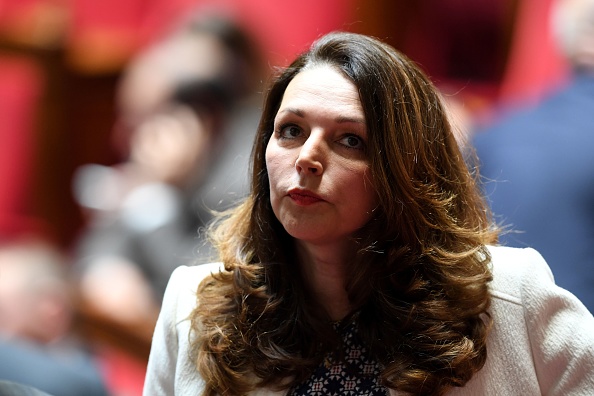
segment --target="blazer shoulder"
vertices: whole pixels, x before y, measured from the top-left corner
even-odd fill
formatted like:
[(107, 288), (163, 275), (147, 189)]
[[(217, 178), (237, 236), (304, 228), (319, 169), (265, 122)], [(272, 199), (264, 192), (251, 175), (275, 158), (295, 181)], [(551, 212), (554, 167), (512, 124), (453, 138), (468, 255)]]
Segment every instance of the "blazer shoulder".
[(198, 286), (206, 277), (224, 270), (222, 263), (209, 263), (192, 266), (181, 266), (176, 268), (170, 277), (163, 301), (161, 312), (169, 312), (174, 313), (177, 320), (186, 318), (195, 306)]
[(217, 273), (224, 270), (223, 264), (219, 262), (212, 262), (214, 263), (201, 264), (190, 266), (180, 266), (175, 269), (172, 274), (169, 283), (177, 285), (182, 285), (185, 283), (195, 284), (196, 281), (200, 282), (210, 274)]
[(513, 303), (521, 304), (524, 297), (523, 292), (527, 286), (545, 285), (550, 286), (554, 285), (554, 279), (551, 271), (548, 265), (539, 252), (531, 248), (517, 248), (498, 246), (490, 246), (488, 248), (491, 255), (491, 269), (493, 277), (490, 287), (493, 297), (503, 299)]

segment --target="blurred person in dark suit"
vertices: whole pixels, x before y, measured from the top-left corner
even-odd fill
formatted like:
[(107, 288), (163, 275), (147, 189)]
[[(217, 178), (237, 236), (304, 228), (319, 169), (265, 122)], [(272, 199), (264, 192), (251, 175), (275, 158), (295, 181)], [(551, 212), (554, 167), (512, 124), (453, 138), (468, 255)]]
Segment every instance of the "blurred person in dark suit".
[(0, 379), (6, 380), (33, 387), (56, 396), (105, 396), (107, 393), (100, 370), (92, 354), (73, 331), (74, 305), (66, 265), (66, 260), (60, 252), (51, 245), (42, 241), (25, 239), (0, 245)]
[(527, 106), (500, 115), (496, 122), (484, 130), (476, 131), (473, 141), (482, 163), (482, 173), (486, 180), (485, 189), (493, 210), (501, 222), (509, 226), (509, 232), (501, 237), (503, 243), (513, 246), (532, 246), (541, 252), (552, 268), (558, 284), (576, 294), (590, 311), (594, 312), (594, 154), (594, 12), (594, 0), (558, 0), (553, 7), (551, 25), (560, 49), (572, 67), (571, 80), (564, 86), (551, 94), (536, 105)]
[[(210, 249), (198, 231), (211, 217), (211, 210), (229, 194), (238, 198), (245, 188), (223, 172), (223, 178), (211, 179), (224, 157), (224, 169), (235, 162), (227, 160), (230, 144), (252, 138), (257, 117), (253, 117), (254, 126), (245, 121), (235, 133), (229, 133), (231, 120), (254, 90), (257, 83), (255, 50), (246, 33), (232, 21), (215, 15), (197, 15), (183, 21), (166, 36), (148, 47), (134, 58), (123, 74), (118, 93), (119, 119), (115, 128), (116, 143), (125, 151), (126, 161), (111, 167), (88, 165), (80, 169), (75, 179), (75, 190), (79, 201), (89, 214), (90, 224), (78, 241), (76, 252), (76, 267), (82, 300), (86, 307), (113, 321), (127, 325), (155, 322), (168, 277), (176, 267), (210, 255)], [(232, 156), (244, 155), (246, 167), (250, 147), (248, 143), (238, 152), (231, 152)], [(241, 174), (234, 169), (234, 178)]]

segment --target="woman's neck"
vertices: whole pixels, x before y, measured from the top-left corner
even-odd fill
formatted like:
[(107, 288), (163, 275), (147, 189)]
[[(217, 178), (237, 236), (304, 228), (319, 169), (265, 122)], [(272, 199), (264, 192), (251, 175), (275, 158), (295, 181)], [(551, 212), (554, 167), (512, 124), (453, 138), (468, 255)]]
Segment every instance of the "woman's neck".
[(299, 260), (304, 278), (313, 292), (316, 299), (326, 310), (333, 321), (337, 321), (342, 319), (351, 312), (352, 308), (345, 288), (347, 279), (346, 276), (346, 261), (349, 256), (343, 246), (325, 246), (314, 245), (303, 242), (297, 242), (297, 247)]

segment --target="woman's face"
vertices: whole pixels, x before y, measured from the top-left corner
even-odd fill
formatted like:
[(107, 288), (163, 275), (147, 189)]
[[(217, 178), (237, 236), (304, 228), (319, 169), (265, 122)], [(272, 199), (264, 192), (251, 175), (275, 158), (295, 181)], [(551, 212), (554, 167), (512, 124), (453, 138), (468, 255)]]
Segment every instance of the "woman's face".
[(266, 162), (270, 185), (270, 195), (273, 211), (288, 233), (299, 240), (319, 244), (343, 242), (370, 220), (377, 201), (376, 194), (369, 177), (366, 122), (357, 89), (353, 82), (331, 66), (322, 65), (300, 72), (288, 85), (274, 121), (274, 131), (266, 150)]

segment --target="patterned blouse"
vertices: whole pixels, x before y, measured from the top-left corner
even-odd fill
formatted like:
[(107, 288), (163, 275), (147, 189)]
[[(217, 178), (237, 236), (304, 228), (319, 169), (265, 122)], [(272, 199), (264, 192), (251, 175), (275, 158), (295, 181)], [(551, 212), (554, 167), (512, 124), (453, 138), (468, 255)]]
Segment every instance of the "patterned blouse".
[(379, 383), (379, 376), (382, 366), (370, 357), (358, 334), (358, 315), (354, 314), (346, 323), (338, 322), (334, 324), (334, 328), (343, 339), (343, 354), (342, 359), (337, 358), (336, 353), (330, 353), (313, 373), (309, 379), (289, 392), (291, 396), (341, 396), (345, 395), (362, 396), (389, 396), (388, 390)]

